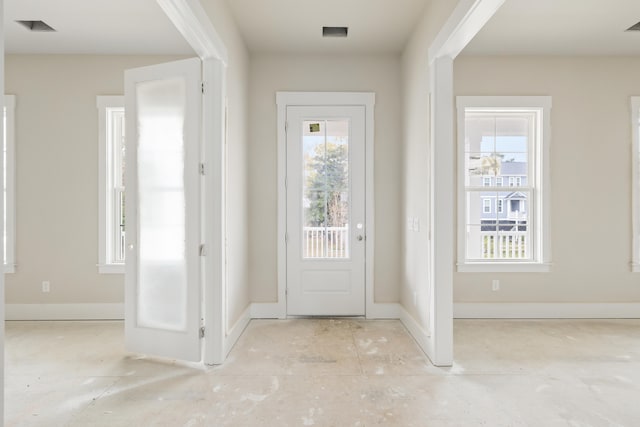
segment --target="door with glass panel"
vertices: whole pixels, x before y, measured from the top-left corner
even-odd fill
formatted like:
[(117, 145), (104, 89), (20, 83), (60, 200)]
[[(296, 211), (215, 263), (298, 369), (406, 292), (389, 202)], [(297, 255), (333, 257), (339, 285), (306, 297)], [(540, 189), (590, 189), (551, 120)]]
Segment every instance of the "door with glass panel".
[(128, 70), (125, 73), (126, 132), (127, 136), (126, 201), (125, 339), (128, 351), (193, 361), (201, 360), (199, 329), (201, 314), (200, 259), (199, 254), (200, 232), (200, 140), (202, 95), (201, 90), (201, 62), (198, 58)]
[(365, 315), (365, 108), (361, 106), (287, 106), (287, 315)]

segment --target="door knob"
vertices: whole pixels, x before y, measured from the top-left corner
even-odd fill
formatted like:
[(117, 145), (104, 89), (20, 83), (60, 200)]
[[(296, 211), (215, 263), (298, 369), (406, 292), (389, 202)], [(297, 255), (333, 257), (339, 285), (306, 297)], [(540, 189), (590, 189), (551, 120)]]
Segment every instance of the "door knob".
[(365, 238), (361, 235), (359, 235), (356, 237), (358, 241), (361, 241)]

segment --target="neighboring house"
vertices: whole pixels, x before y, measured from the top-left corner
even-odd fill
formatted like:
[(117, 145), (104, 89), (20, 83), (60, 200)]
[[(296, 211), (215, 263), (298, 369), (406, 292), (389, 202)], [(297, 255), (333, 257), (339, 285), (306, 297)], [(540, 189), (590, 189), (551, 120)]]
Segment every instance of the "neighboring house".
[(497, 176), (484, 175), (482, 181), (484, 187), (505, 187), (505, 192), (481, 192), (481, 217), (482, 231), (495, 231), (497, 223), (500, 231), (526, 231), (528, 206), (526, 194), (517, 190), (518, 187), (527, 186), (527, 162), (506, 161), (501, 163), (500, 169)]

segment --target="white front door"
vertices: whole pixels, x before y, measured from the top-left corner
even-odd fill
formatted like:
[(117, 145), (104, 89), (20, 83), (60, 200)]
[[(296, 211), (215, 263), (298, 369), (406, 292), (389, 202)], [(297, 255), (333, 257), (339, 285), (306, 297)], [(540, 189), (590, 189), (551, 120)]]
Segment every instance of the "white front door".
[(287, 217), (287, 315), (320, 315), (359, 316), (365, 313), (365, 106), (286, 106), (287, 132), (286, 145), (287, 167), (286, 213)]
[(199, 254), (200, 236), (200, 140), (202, 95), (201, 90), (201, 62), (198, 58), (179, 61), (125, 71), (126, 157), (126, 247), (125, 302), (125, 335), (126, 347), (129, 351), (192, 361), (201, 361), (199, 330), (201, 314), (200, 258)]

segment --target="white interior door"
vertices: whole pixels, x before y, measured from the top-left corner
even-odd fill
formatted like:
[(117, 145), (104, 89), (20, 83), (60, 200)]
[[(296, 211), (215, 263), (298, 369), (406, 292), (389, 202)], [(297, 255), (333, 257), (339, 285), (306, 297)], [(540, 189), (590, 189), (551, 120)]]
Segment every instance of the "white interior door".
[(365, 106), (287, 106), (287, 315), (365, 315)]
[(201, 61), (196, 58), (125, 71), (126, 156), (126, 245), (125, 304), (125, 340), (128, 351), (192, 361), (201, 361), (199, 330), (201, 313), (200, 257), (200, 175), (199, 171), (202, 92), (201, 87)]

